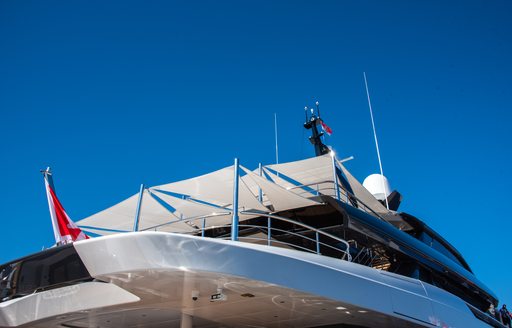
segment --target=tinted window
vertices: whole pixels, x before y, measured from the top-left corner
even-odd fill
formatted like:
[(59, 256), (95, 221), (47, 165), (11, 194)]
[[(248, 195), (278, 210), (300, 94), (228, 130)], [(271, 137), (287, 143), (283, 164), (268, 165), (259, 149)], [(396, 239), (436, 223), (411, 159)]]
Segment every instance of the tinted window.
[(17, 296), (21, 296), (29, 294), (35, 291), (58, 287), (75, 281), (92, 279), (73, 247), (71, 245), (50, 249), (0, 267), (0, 302)]
[(436, 250), (442, 254), (446, 256), (460, 265), (463, 266), (463, 265), (453, 253), (439, 242), (438, 240), (434, 238), (429, 234), (425, 232), (422, 232), (419, 238), (422, 242)]
[(433, 239), (432, 242), (432, 248), (433, 248), (462, 266), (462, 265), (455, 255), (452, 253), (438, 241), (435, 239)]

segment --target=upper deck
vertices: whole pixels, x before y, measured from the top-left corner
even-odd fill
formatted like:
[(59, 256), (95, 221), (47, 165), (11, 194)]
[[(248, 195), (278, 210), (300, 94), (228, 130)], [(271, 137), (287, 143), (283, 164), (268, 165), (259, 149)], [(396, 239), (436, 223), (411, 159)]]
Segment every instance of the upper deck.
[(479, 309), (486, 310), (490, 303), (496, 304), (497, 300), (493, 293), (475, 278), (466, 262), (455, 249), (418, 219), (406, 214), (389, 211), (366, 190), (334, 156), (324, 155), (300, 161), (260, 167), (254, 171), (235, 165), (195, 178), (143, 189), (140, 193), (77, 223), (89, 234), (105, 235), (134, 231), (157, 231), (172, 232), (212, 238), (230, 239), (279, 247), (290, 248), (336, 258), (418, 279), (446, 290), (458, 296)]

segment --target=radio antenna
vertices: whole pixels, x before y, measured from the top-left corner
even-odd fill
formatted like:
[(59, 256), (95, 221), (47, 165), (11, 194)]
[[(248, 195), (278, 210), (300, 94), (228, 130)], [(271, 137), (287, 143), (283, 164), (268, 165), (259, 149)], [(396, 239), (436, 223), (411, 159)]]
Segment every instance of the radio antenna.
[(278, 138), (277, 121), (277, 115), (278, 114), (274, 113), (274, 117), (275, 133), (275, 144), (276, 160), (276, 164), (279, 164), (278, 149)]
[(363, 72), (364, 79), (367, 97), (370, 113), (373, 131), (376, 148), (378, 159), (380, 170), (381, 177), (382, 181), (382, 186), (384, 194), (385, 201), (386, 207), (389, 211), (389, 205), (386, 193), (384, 177), (382, 164), (380, 154), (377, 136), (376, 131), (373, 114), (372, 107), (370, 99), (369, 91), (365, 72)]

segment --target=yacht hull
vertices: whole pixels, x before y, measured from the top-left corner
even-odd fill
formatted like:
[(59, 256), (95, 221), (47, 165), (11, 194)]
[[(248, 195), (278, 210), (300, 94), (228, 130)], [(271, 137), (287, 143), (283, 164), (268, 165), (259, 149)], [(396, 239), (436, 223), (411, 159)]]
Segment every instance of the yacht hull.
[(178, 327), (186, 325), (197, 327), (469, 327), (489, 327), (485, 323), (477, 319), (465, 303), (454, 295), (420, 281), (338, 259), (277, 247), (159, 232), (137, 232), (109, 236), (76, 242), (74, 248), (95, 281), (87, 282), (36, 293), (0, 303), (0, 327)]

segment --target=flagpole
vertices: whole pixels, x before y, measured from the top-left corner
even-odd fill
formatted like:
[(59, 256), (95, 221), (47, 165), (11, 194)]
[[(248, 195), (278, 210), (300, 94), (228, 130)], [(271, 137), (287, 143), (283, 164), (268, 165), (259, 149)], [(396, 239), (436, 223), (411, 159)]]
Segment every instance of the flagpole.
[(56, 195), (53, 184), (52, 177), (52, 173), (49, 167), (45, 170), (40, 171), (43, 173), (48, 202), (49, 210), (57, 246), (67, 244), (79, 240), (87, 239), (89, 238), (70, 218)]
[(60, 245), (61, 241), (59, 232), (58, 223), (56, 220), (56, 216), (51, 195), (49, 188), (54, 188), (53, 183), (51, 168), (47, 166), (46, 170), (40, 170), (43, 175), (45, 183), (45, 190), (47, 195), (47, 199), (50, 216), (52, 224), (53, 231), (56, 245)]

